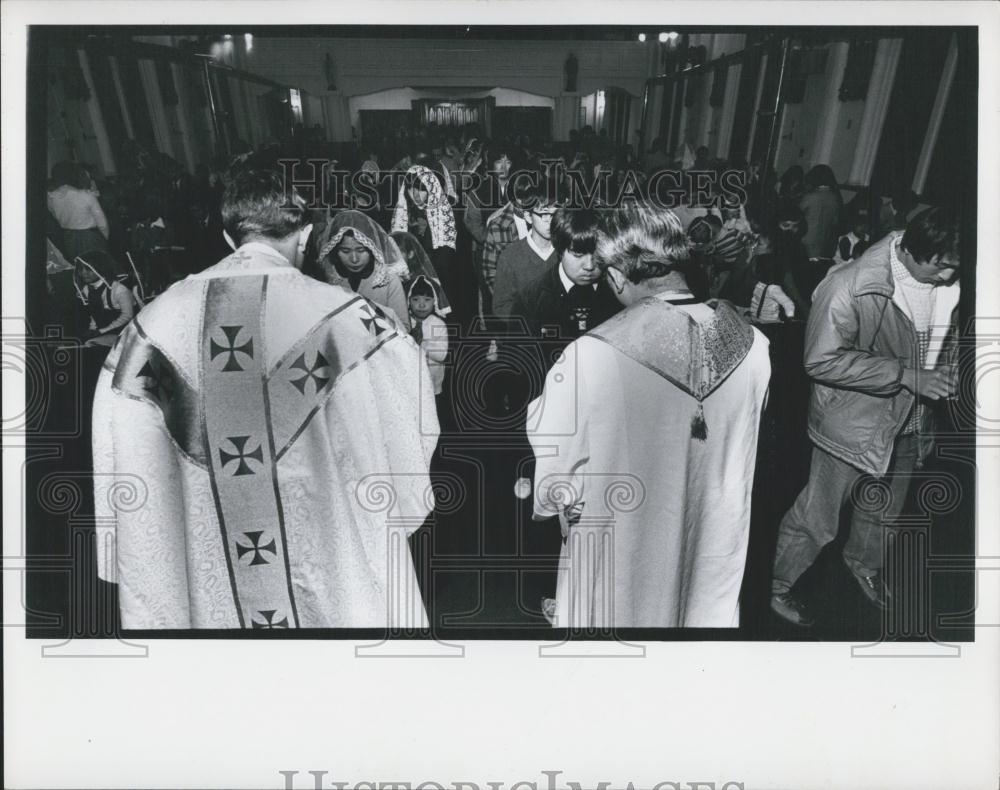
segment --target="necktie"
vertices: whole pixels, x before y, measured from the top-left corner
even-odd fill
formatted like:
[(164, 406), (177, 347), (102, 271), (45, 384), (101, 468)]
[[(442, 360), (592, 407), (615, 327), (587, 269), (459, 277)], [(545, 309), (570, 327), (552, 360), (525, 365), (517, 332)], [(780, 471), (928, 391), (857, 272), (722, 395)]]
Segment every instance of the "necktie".
[(569, 303), (574, 307), (592, 307), (595, 296), (594, 289), (592, 286), (573, 285), (568, 292)]

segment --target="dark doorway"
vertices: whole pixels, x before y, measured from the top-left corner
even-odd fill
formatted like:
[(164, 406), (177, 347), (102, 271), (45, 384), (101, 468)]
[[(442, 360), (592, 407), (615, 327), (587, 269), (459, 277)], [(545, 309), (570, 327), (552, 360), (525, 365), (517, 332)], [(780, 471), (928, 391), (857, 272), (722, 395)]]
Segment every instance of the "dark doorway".
[(493, 122), (493, 135), (497, 140), (521, 134), (529, 135), (533, 140), (547, 140), (552, 138), (552, 109), (545, 107), (498, 107), (494, 109)]
[(381, 140), (396, 140), (402, 131), (409, 133), (413, 127), (413, 112), (409, 110), (359, 110), (361, 142), (366, 145), (378, 145)]

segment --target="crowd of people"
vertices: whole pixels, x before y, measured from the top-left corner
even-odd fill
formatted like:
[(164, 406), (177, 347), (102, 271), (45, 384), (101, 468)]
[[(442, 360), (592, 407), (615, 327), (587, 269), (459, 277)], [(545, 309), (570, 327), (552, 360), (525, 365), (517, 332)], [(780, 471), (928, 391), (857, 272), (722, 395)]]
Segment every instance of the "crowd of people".
[[(892, 480), (892, 504), (882, 512), (856, 512), (844, 558), (868, 601), (888, 607), (890, 592), (881, 573), (883, 528), (902, 508), (910, 473), (928, 451), (935, 401), (953, 396), (958, 221), (946, 208), (916, 212), (914, 196), (900, 192), (887, 203), (863, 191), (846, 203), (830, 167), (791, 168), (779, 178), (684, 145), (670, 157), (659, 139), (639, 155), (587, 126), (564, 144), (529, 139), (487, 140), (475, 124), (390, 136), (335, 151), (312, 133), (188, 173), (166, 157), (130, 148), (116, 181), (96, 181), (86, 165), (62, 162), (53, 167), (48, 207), (50, 317), (109, 352), (93, 407), (96, 485), (126, 473), (142, 473), (151, 492), (140, 513), (106, 513), (101, 538), (116, 543), (116, 561), (102, 551), (101, 575), (119, 584), (123, 625), (143, 628), (428, 626), (409, 553), (362, 491), (376, 479), (389, 483), (404, 539), (433, 512), (432, 461), (439, 435), (486, 425), (513, 439), (531, 462), (509, 469), (509, 490), (546, 538), (554, 562), (540, 610), (557, 627), (731, 627), (738, 624), (759, 426), (772, 370), (764, 326), (805, 322), (804, 372), (812, 381), (807, 437), (814, 446), (808, 484), (780, 525), (770, 605), (777, 616), (803, 627), (814, 619), (793, 585), (837, 531), (839, 514), (861, 476)], [(320, 156), (330, 160), (327, 205), (310, 204), (289, 182), (282, 159)], [(656, 175), (714, 173), (702, 198), (663, 205)], [(610, 507), (622, 485), (634, 501), (627, 507)], [(357, 174), (367, 174), (378, 200), (358, 188)], [(494, 371), (471, 387), (468, 367)]]

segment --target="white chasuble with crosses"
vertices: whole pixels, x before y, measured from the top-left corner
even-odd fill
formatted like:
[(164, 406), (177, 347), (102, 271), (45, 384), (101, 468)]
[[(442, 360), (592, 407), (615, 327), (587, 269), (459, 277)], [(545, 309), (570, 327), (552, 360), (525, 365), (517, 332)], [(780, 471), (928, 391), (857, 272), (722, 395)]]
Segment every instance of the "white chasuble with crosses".
[(98, 516), (100, 576), (118, 583), (123, 625), (127, 628), (425, 628), (426, 618), (406, 540), (433, 508), (428, 469), (439, 430), (424, 356), (392, 318), (361, 297), (303, 276), (267, 245), (247, 244), (216, 266), (173, 287), (140, 313), (108, 357), (96, 391), (94, 411), (95, 506)]

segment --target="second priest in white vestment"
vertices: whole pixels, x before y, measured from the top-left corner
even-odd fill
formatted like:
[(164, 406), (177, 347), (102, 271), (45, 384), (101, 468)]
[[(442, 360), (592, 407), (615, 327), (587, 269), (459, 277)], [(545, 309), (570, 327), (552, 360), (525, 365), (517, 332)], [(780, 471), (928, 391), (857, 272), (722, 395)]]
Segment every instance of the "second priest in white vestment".
[(670, 211), (628, 207), (607, 215), (595, 258), (627, 309), (572, 343), (548, 375), (543, 395), (530, 406), (529, 436), (536, 454), (535, 513), (540, 518), (561, 514), (565, 534), (556, 600), (556, 627), (601, 629), (631, 627), (736, 627), (739, 622), (739, 596), (746, 556), (758, 429), (770, 373), (767, 340), (726, 301), (698, 303), (686, 286), (687, 244), (679, 221)]

